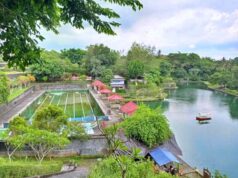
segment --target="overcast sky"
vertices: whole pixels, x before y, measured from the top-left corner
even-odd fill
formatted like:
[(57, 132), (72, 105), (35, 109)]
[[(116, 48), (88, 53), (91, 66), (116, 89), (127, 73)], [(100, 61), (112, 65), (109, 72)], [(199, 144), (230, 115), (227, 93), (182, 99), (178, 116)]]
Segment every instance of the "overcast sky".
[(46, 39), (40, 43), (40, 46), (49, 50), (60, 50), (66, 48), (85, 48), (89, 45), (102, 43), (114, 49), (126, 52), (130, 47), (133, 42), (144, 43), (142, 44), (154, 46), (158, 49), (161, 49), (163, 54), (167, 54), (171, 52), (194, 52), (199, 54), (202, 56), (209, 56), (218, 59), (222, 58), (224, 56), (227, 58), (232, 58), (238, 55), (238, 0), (142, 0), (144, 7), (141, 11), (134, 12), (129, 8), (114, 6), (110, 6), (122, 16), (118, 21), (122, 24), (119, 28), (115, 29), (117, 36), (109, 36), (95, 32), (91, 27), (87, 27), (84, 29), (76, 29), (68, 25), (62, 26), (59, 30), (60, 33), (57, 35), (51, 32), (42, 31)]

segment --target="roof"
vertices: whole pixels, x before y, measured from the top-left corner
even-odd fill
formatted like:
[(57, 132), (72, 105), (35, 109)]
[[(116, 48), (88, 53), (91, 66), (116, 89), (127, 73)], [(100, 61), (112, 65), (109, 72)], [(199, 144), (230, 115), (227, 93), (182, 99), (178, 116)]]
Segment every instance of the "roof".
[(123, 100), (124, 98), (118, 94), (114, 94), (110, 96), (109, 95), (108, 100), (113, 101), (119, 100)]
[(102, 87), (106, 86), (104, 83), (99, 80), (96, 80), (90, 85), (98, 87)]
[(124, 105), (120, 108), (121, 111), (126, 114), (131, 115), (136, 111), (138, 107), (135, 103), (131, 101), (132, 102), (129, 102)]
[(101, 94), (108, 94), (112, 93), (112, 91), (108, 89), (103, 89), (99, 91)]
[(159, 147), (155, 149), (149, 152), (149, 153), (153, 159), (157, 164), (161, 166), (172, 162), (176, 162), (179, 163), (178, 159), (170, 152), (163, 148), (159, 148)]
[(114, 74), (113, 79), (124, 79), (125, 81), (124, 77), (123, 77), (119, 75), (115, 75)]

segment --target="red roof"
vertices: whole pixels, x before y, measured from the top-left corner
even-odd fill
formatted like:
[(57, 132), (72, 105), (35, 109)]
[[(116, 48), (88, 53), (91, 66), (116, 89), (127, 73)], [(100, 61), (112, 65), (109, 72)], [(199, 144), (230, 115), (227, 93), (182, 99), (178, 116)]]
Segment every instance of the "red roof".
[(99, 92), (102, 94), (108, 94), (112, 93), (112, 91), (108, 89), (105, 88), (105, 89), (100, 90)]
[(105, 87), (106, 85), (102, 82), (100, 80), (96, 80), (90, 85), (98, 87)]
[(121, 111), (126, 114), (131, 115), (137, 110), (138, 106), (133, 102), (129, 102), (127, 103), (120, 108)]
[(123, 97), (117, 94), (114, 94), (110, 96), (109, 95), (108, 100), (112, 101), (121, 100), (125, 99)]

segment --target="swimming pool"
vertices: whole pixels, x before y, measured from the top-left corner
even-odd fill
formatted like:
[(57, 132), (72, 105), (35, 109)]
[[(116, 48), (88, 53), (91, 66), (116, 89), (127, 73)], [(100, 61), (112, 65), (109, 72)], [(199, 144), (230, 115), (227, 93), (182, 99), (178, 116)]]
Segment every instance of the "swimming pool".
[(34, 117), (36, 113), (40, 108), (50, 105), (55, 105), (61, 108), (67, 116), (69, 119), (69, 121), (88, 122), (95, 122), (96, 120), (96, 115), (99, 119), (103, 120), (107, 120), (108, 119), (103, 113), (98, 105), (94, 99), (87, 90), (81, 91), (78, 90), (74, 91), (52, 91), (46, 92), (25, 109), (20, 115), (27, 119), (28, 120), (32, 120)]

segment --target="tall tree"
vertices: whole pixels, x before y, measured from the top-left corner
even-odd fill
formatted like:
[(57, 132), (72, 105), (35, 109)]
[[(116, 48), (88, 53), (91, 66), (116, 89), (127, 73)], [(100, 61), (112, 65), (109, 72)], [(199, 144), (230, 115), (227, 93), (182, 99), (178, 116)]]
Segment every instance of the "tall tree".
[(82, 63), (81, 62), (81, 61), (85, 55), (86, 53), (86, 51), (81, 49), (77, 49), (71, 48), (72, 49), (67, 49), (61, 50), (61, 56), (66, 58), (70, 59), (71, 62), (75, 64), (77, 63), (78, 64)]
[(141, 61), (137, 60), (132, 60), (134, 61), (129, 61), (128, 66), (128, 74), (129, 78), (136, 79), (139, 77), (144, 75), (144, 65)]
[(134, 60), (147, 61), (153, 58), (154, 56), (155, 51), (155, 47), (147, 46), (142, 44), (136, 43), (134, 42), (131, 47), (129, 51), (128, 50), (127, 59), (130, 60)]
[[(37, 46), (38, 41), (45, 39), (39, 31), (42, 27), (48, 30), (58, 33), (57, 28), (61, 24), (69, 24), (79, 29), (84, 28), (85, 21), (94, 28), (97, 32), (115, 35), (113, 27), (118, 27), (120, 24), (111, 19), (121, 17), (114, 10), (102, 6), (103, 3), (99, 4), (97, 0), (83, 0), (85, 1), (77, 0), (45, 0), (41, 1), (35, 0), (30, 1), (26, 0), (1, 0), (0, 5), (0, 27), (1, 31), (0, 36), (0, 55), (3, 55), (3, 60), (8, 62), (10, 66), (18, 65), (23, 69), (28, 65), (33, 63), (39, 60), (40, 50)], [(142, 9), (142, 5), (139, 0), (104, 0), (104, 2), (121, 5), (122, 6), (130, 6), (134, 10)]]

